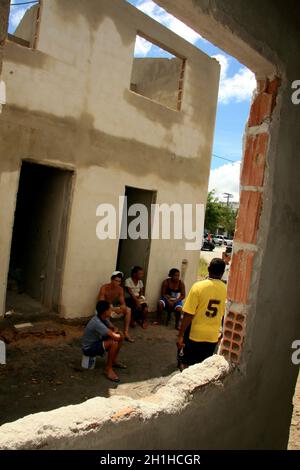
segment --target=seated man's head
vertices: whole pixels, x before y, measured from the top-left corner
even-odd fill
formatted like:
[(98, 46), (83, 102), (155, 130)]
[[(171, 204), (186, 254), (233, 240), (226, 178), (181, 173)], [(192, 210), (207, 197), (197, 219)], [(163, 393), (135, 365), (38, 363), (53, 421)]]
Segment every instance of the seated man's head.
[(180, 279), (180, 271), (176, 268), (172, 268), (169, 272), (168, 276), (174, 281), (176, 281)]
[(210, 264), (208, 267), (209, 277), (212, 278), (217, 279), (221, 279), (224, 273), (225, 269), (225, 262), (220, 258), (214, 258), (210, 263)]
[(143, 278), (144, 274), (143, 268), (139, 266), (134, 266), (131, 271), (131, 277), (134, 279), (141, 280)]
[(97, 316), (100, 318), (105, 319), (110, 318), (112, 311), (111, 313), (111, 308), (110, 303), (104, 300), (100, 300), (102, 301), (98, 301), (96, 306)]
[(116, 286), (122, 285), (121, 284), (123, 277), (123, 273), (119, 271), (114, 271), (111, 276), (111, 283)]

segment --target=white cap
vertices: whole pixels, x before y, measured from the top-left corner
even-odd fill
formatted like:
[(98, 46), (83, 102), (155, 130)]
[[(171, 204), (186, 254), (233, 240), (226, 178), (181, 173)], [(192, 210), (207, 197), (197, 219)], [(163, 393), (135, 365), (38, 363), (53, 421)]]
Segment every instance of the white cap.
[(124, 274), (120, 271), (114, 271), (111, 275), (111, 277), (116, 276), (119, 274), (123, 277), (124, 277)]

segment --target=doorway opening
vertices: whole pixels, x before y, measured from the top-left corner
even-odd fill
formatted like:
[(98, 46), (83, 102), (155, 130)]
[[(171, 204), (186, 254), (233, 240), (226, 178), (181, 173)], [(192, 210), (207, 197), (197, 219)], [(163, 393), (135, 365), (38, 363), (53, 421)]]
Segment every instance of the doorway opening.
[(135, 204), (143, 204), (146, 208), (149, 215), (148, 231), (147, 238), (142, 238), (132, 239), (128, 237), (125, 239), (120, 239), (119, 244), (116, 268), (124, 273), (125, 278), (130, 276), (132, 267), (136, 265), (142, 267), (144, 271), (144, 285), (146, 284), (151, 242), (151, 204), (155, 204), (156, 198), (156, 192), (154, 191), (125, 186), (125, 197), (127, 197), (127, 208), (124, 206), (122, 221), (122, 225), (127, 233), (131, 222), (139, 215), (137, 209), (137, 215), (132, 216), (124, 213), (124, 212)]
[(73, 172), (69, 170), (23, 161), (21, 169), (16, 205), (12, 239), (7, 287), (6, 309), (14, 309), (17, 313), (21, 308), (25, 314), (26, 309), (37, 312), (45, 310), (59, 312), (62, 276), (71, 193)]

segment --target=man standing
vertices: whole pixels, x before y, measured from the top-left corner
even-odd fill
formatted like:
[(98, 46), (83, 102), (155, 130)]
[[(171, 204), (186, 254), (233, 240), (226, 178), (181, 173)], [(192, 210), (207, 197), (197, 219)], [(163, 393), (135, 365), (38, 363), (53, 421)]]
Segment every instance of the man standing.
[(221, 281), (225, 268), (225, 263), (222, 259), (214, 258), (211, 262), (208, 268), (209, 275), (208, 279), (197, 282), (193, 285), (184, 304), (183, 308), (184, 316), (178, 337), (177, 346), (180, 353), (178, 357), (180, 363), (179, 366), (181, 370), (191, 365), (202, 362), (213, 354), (217, 345), (222, 321), (225, 309), (226, 293), (226, 285)]
[(111, 305), (111, 318), (114, 319), (124, 318), (124, 340), (131, 342), (135, 341), (130, 337), (129, 332), (129, 327), (131, 319), (131, 310), (125, 305), (124, 291), (121, 284), (123, 277), (123, 273), (119, 271), (114, 271), (111, 276), (111, 282), (102, 286), (100, 289), (98, 296), (98, 301), (105, 300)]

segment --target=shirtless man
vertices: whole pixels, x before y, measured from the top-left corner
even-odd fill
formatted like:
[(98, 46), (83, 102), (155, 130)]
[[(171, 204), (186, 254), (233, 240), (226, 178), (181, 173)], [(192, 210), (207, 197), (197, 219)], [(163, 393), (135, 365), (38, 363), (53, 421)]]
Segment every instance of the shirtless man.
[(100, 289), (98, 296), (98, 301), (105, 300), (110, 303), (112, 310), (111, 319), (124, 317), (124, 339), (130, 342), (134, 342), (134, 340), (130, 337), (129, 332), (129, 327), (131, 319), (131, 309), (127, 307), (125, 303), (124, 292), (123, 288), (121, 286), (122, 279), (123, 277), (123, 273), (119, 271), (114, 271), (111, 276), (111, 282), (102, 286)]

